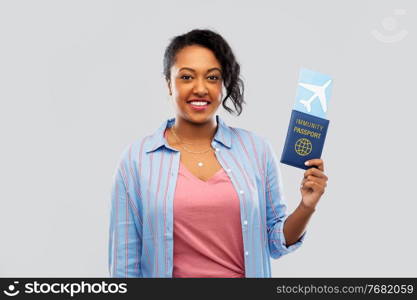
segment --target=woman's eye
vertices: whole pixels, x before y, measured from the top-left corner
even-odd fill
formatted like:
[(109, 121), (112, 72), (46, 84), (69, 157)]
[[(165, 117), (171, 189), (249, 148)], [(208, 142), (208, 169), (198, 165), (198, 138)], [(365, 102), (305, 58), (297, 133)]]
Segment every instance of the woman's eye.
[(217, 80), (220, 78), (217, 76), (214, 75), (207, 77), (211, 80)]
[(182, 75), (180, 78), (182, 79), (189, 80), (191, 77), (192, 76), (186, 75)]

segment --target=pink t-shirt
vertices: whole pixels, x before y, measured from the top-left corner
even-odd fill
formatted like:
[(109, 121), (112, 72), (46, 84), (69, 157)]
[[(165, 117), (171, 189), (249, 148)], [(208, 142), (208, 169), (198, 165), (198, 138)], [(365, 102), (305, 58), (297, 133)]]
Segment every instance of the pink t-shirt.
[(226, 172), (222, 168), (207, 181), (201, 180), (189, 171), (181, 161), (179, 170), (174, 199), (174, 246), (173, 277), (213, 277), (222, 278), (245, 277), (242, 232), (241, 226), (239, 198)]

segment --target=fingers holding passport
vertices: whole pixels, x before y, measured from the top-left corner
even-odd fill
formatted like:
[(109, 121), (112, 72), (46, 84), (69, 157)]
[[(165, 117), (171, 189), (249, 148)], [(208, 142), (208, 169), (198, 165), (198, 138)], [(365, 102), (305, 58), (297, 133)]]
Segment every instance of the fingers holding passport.
[(312, 160), (307, 160), (305, 163), (306, 167), (307, 166), (315, 167), (322, 171), (324, 171), (324, 163), (322, 159), (310, 159)]
[(304, 172), (304, 177), (301, 184), (301, 187), (305, 187), (305, 184), (308, 183), (307, 185), (308, 187), (313, 186), (315, 186), (324, 190), (324, 189), (327, 185), (328, 177), (324, 174), (323, 169), (324, 171), (324, 164), (322, 159), (313, 159), (308, 161), (307, 160), (308, 164), (305, 165), (312, 166), (317, 166), (317, 168), (312, 167), (308, 169)]

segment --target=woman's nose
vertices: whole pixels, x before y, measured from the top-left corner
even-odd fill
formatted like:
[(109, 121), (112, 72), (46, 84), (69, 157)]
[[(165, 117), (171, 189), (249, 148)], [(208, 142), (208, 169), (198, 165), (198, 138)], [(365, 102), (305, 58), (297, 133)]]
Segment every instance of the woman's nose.
[(193, 91), (195, 94), (204, 95), (208, 93), (207, 88), (203, 79), (199, 79), (195, 81), (195, 83)]

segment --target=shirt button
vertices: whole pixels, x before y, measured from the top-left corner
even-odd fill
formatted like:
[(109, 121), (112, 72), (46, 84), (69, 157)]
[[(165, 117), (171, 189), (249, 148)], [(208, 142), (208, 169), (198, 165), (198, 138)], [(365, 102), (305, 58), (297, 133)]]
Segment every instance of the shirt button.
[(244, 191), (242, 190), (238, 191), (241, 193), (239, 194), (244, 194)]
[(245, 255), (248, 256), (249, 254), (248, 250), (247, 252), (246, 250)]
[(243, 224), (244, 222), (244, 225), (247, 225), (248, 221), (247, 223), (247, 220), (244, 220)]
[(218, 152), (221, 150), (219, 148), (215, 148), (215, 151)]

